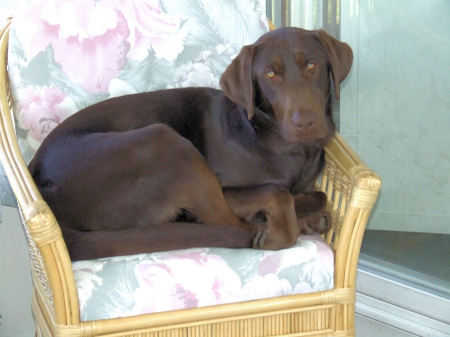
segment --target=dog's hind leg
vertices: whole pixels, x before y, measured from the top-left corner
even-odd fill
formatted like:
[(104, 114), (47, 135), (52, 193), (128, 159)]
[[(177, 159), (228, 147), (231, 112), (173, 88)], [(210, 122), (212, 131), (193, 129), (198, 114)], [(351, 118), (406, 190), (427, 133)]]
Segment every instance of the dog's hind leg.
[[(180, 135), (171, 128), (162, 124), (154, 124), (141, 129), (118, 133), (91, 135), (84, 140), (90, 147), (81, 161), (77, 163), (79, 179), (66, 188), (69, 193), (65, 194), (72, 204), (77, 203), (78, 211), (70, 216), (66, 216), (60, 221), (70, 254), (73, 259), (85, 259), (106, 256), (159, 251), (204, 246), (233, 247), (251, 247), (253, 236), (260, 233), (258, 228), (239, 219), (231, 210), (226, 201), (220, 184), (203, 157), (190, 141)], [(201, 223), (184, 223), (175, 221), (184, 210)], [(89, 187), (90, 193), (83, 192)], [(79, 186), (82, 179), (83, 187)]]
[(225, 199), (219, 180), (211, 170), (203, 156), (190, 141), (180, 135), (168, 126), (158, 124), (149, 127), (146, 142), (147, 146), (141, 145), (142, 149), (148, 149), (150, 143), (152, 147), (151, 153), (147, 152), (141, 159), (142, 164), (145, 168), (145, 173), (141, 178), (142, 183), (147, 186), (145, 190), (145, 195), (149, 200), (149, 205), (157, 200), (162, 208), (175, 208), (180, 212), (185, 209), (199, 221), (206, 224), (240, 227), (247, 226), (232, 211)]

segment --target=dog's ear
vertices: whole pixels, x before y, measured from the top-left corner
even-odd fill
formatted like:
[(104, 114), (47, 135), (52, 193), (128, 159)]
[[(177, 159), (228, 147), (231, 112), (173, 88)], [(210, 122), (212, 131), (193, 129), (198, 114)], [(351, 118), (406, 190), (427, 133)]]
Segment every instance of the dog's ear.
[(317, 36), (320, 41), (328, 53), (331, 65), (331, 70), (334, 83), (335, 93), (336, 98), (339, 99), (339, 93), (340, 83), (345, 79), (349, 72), (352, 64), (353, 58), (353, 53), (351, 49), (347, 44), (340, 41), (331, 36), (323, 30), (317, 31)]
[(254, 89), (252, 65), (255, 46), (253, 45), (249, 45), (243, 47), (237, 56), (227, 68), (222, 75), (220, 79), (220, 85), (225, 94), (230, 100), (246, 109), (248, 118), (249, 120), (255, 115), (254, 106)]

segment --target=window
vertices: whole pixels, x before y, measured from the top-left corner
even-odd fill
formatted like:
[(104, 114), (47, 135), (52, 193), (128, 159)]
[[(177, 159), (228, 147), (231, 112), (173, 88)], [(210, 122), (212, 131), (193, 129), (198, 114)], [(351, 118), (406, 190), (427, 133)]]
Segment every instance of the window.
[(341, 98), (335, 113), (339, 123), (339, 131), (356, 151), (383, 179), (383, 187), (364, 238), (360, 260), (358, 280), (358, 312), (411, 333), (423, 336), (437, 336), (449, 334), (450, 290), (450, 192), (450, 113), (449, 109), (450, 75), (450, 27), (449, 23), (450, 2), (446, 0), (423, 1), (419, 0), (289, 0), (266, 1), (268, 16), (272, 18), (276, 26), (297, 26), (308, 29), (323, 28), (333, 35), (350, 44), (354, 53), (353, 69), (342, 85)]

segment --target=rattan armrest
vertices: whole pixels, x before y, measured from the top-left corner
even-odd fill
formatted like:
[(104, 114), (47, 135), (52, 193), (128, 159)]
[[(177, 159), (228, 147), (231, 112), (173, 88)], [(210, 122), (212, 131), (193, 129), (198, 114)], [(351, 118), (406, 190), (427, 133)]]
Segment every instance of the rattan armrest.
[(337, 132), (325, 149), (326, 153), (326, 165), (322, 176), (318, 182), (319, 188), (327, 193), (329, 202), (328, 207), (332, 215), (332, 230), (326, 234), (326, 240), (335, 250), (335, 287), (355, 287), (356, 268), (363, 236), (370, 213), (377, 199), (381, 183), (380, 177), (361, 160)]
[(50, 209), (39, 192), (27, 168), (16, 137), (12, 109), (12, 100), (9, 86), (7, 70), (7, 57), (9, 30), (11, 19), (9, 19), (6, 26), (0, 31), (0, 160), (9, 182), (18, 202), (28, 239), (32, 264), (32, 273), (33, 279), (37, 285), (37, 289), (42, 291), (41, 300), (46, 307), (54, 309), (55, 321), (61, 324), (71, 324), (79, 321), (79, 310), (77, 294), (71, 262), (60, 228)]

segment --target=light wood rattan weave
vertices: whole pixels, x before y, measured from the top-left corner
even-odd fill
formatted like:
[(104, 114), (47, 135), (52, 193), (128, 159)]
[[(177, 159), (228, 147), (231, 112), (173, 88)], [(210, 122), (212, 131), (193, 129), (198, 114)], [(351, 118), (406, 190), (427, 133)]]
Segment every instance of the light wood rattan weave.
[(7, 70), (7, 56), (9, 23), (0, 31), (0, 156), (1, 161), (17, 200), (29, 245), (33, 286), (32, 310), (35, 318), (38, 336), (125, 336), (174, 337), (189, 336), (193, 337), (308, 336), (354, 336), (355, 281), (361, 242), (367, 221), (381, 185), (381, 179), (361, 161), (337, 133), (326, 149), (326, 166), (323, 174), (318, 181), (318, 188), (328, 193), (333, 228), (325, 237), (335, 252), (335, 288), (328, 291), (192, 309), (97, 321), (80, 321), (79, 305), (71, 262), (57, 221), (35, 186), (21, 154), (15, 134)]

